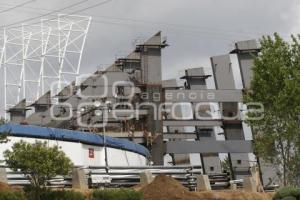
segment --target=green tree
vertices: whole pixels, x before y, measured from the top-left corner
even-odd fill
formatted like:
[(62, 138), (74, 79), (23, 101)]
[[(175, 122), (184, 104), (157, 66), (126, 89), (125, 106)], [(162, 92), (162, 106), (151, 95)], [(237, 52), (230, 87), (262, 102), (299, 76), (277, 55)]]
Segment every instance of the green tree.
[(222, 171), (227, 172), (225, 173), (229, 173), (230, 177), (230, 179), (233, 179), (232, 175), (232, 171), (230, 165), (230, 161), (228, 157), (228, 156), (224, 158), (225, 159), (221, 161), (221, 165)]
[(2, 125), (6, 123), (6, 121), (2, 116), (0, 119), (0, 125)]
[(58, 175), (66, 175), (70, 172), (73, 165), (69, 158), (65, 154), (64, 152), (60, 151), (57, 146), (52, 147), (48, 147), (46, 143), (36, 141), (34, 144), (30, 144), (23, 141), (14, 144), (11, 151), (9, 150), (5, 151), (4, 154), (6, 164), (13, 170), (15, 171), (19, 170), (25, 175), (29, 178), (34, 194), (35, 199), (39, 200), (41, 193), (45, 188), (47, 181), (54, 177)]
[[(284, 185), (300, 185), (300, 175), (299, 171), (300, 167), (300, 95), (300, 37), (293, 37), (291, 42), (284, 41), (278, 34), (274, 34), (274, 37), (268, 36), (261, 39), (261, 53), (255, 58), (253, 71), (253, 77), (250, 88), (245, 93), (245, 103), (256, 102), (262, 103), (264, 107), (264, 118), (261, 120), (246, 120), (253, 130), (255, 150), (258, 156), (268, 162), (274, 163), (278, 167), (281, 178)], [(249, 110), (248, 117), (254, 118), (258, 113), (253, 110)]]
[[(0, 134), (0, 144), (3, 143), (7, 143), (9, 141), (7, 137), (8, 137), (9, 133), (9, 132), (5, 133)], [(0, 119), (0, 125), (4, 125), (6, 122), (6, 121), (2, 116)]]

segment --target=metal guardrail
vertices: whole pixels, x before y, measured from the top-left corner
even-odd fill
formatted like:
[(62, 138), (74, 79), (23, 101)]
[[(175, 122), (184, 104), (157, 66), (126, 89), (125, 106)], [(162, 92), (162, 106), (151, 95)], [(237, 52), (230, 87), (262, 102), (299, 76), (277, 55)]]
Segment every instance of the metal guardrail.
[[(101, 166), (97, 167), (90, 167), (85, 169), (90, 180), (89, 183), (93, 183), (91, 178), (96, 175), (104, 175), (102, 176), (108, 175), (111, 179), (110, 183), (105, 183), (105, 187), (131, 187), (140, 184), (140, 175), (143, 171), (147, 170), (155, 176), (162, 174), (171, 176), (182, 183), (185, 186), (192, 190), (196, 189), (196, 176), (201, 174), (201, 166), (157, 166), (135, 167), (109, 167), (107, 174), (106, 172), (106, 168)], [(99, 185), (95, 185), (91, 184), (91, 187), (99, 187)]]
[[(155, 176), (162, 174), (170, 176), (183, 184), (183, 185), (191, 190), (196, 190), (196, 182), (197, 176), (202, 174), (201, 166), (158, 166), (136, 167), (109, 167), (107, 175), (106, 168), (101, 166), (102, 167), (90, 167), (85, 169), (90, 181), (91, 187), (99, 187), (99, 185), (92, 185), (93, 181), (91, 179), (96, 175), (104, 175), (102, 176), (108, 175), (111, 179), (110, 183), (105, 182), (103, 186), (108, 187), (131, 187), (140, 184), (140, 173), (146, 170), (150, 172)], [(225, 189), (230, 187), (230, 177), (228, 173), (222, 173), (218, 174), (210, 174), (209, 177), (212, 189)]]
[[(18, 186), (23, 186), (30, 185), (30, 183), (29, 178), (25, 176), (25, 175), (18, 171), (17, 172), (13, 171), (8, 168), (1, 166), (0, 168), (5, 168), (6, 170), (7, 180), (9, 185)], [(68, 188), (72, 187), (72, 177), (70, 176), (56, 176), (56, 177), (52, 179), (47, 181), (47, 187), (60, 188)]]
[[(178, 181), (191, 190), (195, 190), (197, 183), (197, 176), (202, 174), (201, 166), (134, 166), (111, 166), (107, 169), (103, 166), (99, 166), (95, 167), (80, 167), (85, 172), (90, 188), (101, 187), (115, 188), (124, 187), (131, 187), (140, 184), (140, 174), (146, 170), (150, 171), (154, 176), (162, 174), (171, 176)], [(209, 174), (209, 179), (213, 190), (225, 189), (230, 187), (230, 179), (228, 173), (222, 173), (218, 174)], [(0, 166), (0, 168), (4, 168), (6, 169), (8, 184), (10, 185), (25, 186), (30, 184), (28, 177), (24, 176), (21, 172), (15, 172), (11, 170), (4, 166)], [(68, 188), (72, 187), (72, 176), (58, 176), (48, 181), (47, 187), (64, 188)], [(95, 181), (91, 180), (96, 176), (105, 178), (102, 184), (94, 184)]]

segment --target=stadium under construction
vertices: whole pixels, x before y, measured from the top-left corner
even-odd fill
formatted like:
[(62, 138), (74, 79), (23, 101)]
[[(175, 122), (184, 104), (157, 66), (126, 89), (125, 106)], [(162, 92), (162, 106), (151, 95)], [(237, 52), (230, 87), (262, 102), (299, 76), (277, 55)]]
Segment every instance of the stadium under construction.
[[(59, 15), (57, 19), (50, 21), (42, 21), (42, 25), (14, 30), (5, 30), (2, 39), (1, 69), (4, 70), (4, 106), (7, 113), (8, 124), (0, 126), (0, 133), (8, 133), (9, 142), (0, 146), (1, 160), (2, 152), (11, 147), (13, 143), (22, 140), (33, 142), (37, 140), (48, 141), (50, 145), (59, 145), (77, 166), (135, 166), (158, 165), (190, 165), (196, 163), (202, 166), (202, 174), (217, 174), (223, 171), (221, 162), (226, 156), (234, 179), (240, 179), (251, 174), (251, 166), (260, 165), (264, 184), (276, 184), (273, 166), (265, 163), (253, 154), (251, 130), (242, 120), (247, 108), (243, 103), (243, 89), (249, 88), (252, 75), (253, 60), (260, 50), (256, 40), (237, 41), (231, 52), (225, 52), (221, 55), (211, 57), (211, 75), (204, 67), (187, 68), (184, 75), (178, 79), (162, 80), (162, 50), (167, 51), (168, 44), (159, 31), (144, 42), (137, 45), (128, 56), (117, 58), (107, 69), (88, 75), (80, 74), (80, 64), (85, 41), (91, 19), (87, 17)], [(215, 81), (213, 87), (206, 84), (209, 77)], [(186, 115), (188, 108), (191, 112), (188, 117)], [(8, 51), (9, 47), (15, 51)], [(18, 77), (17, 80), (9, 76)]]

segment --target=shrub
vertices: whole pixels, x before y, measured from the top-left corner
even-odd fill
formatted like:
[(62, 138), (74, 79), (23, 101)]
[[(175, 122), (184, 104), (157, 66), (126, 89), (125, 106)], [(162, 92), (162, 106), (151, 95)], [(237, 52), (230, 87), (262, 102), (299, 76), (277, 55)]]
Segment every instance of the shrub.
[(291, 196), (286, 196), (288, 197), (285, 197), (281, 200), (297, 200), (295, 197)]
[(1, 191), (0, 194), (0, 199), (3, 200), (25, 200), (25, 198), (23, 194), (24, 193), (19, 192), (5, 191)]
[(275, 200), (300, 200), (300, 188), (286, 187), (283, 188), (277, 191), (273, 198)]
[[(38, 193), (40, 194), (38, 198), (35, 196), (36, 194), (35, 190), (31, 187), (30, 186), (25, 188), (24, 189), (25, 193), (28, 200), (38, 199), (45, 200), (85, 200), (85, 197), (80, 192), (76, 192), (71, 190), (52, 190), (44, 188)], [(1, 197), (0, 199), (1, 200)]]
[(85, 197), (79, 192), (62, 190), (58, 191), (53, 191), (49, 190), (47, 191), (42, 193), (41, 198), (43, 200), (85, 200)]
[(92, 197), (91, 200), (141, 200), (142, 198), (142, 194), (139, 192), (135, 191), (131, 189), (114, 189), (112, 190), (96, 190), (92, 193)]
[(49, 147), (46, 142), (41, 142), (37, 141), (32, 144), (22, 141), (14, 144), (11, 150), (6, 150), (4, 153), (5, 161), (9, 168), (15, 171), (20, 170), (24, 175), (28, 177), (32, 187), (30, 192), (35, 193), (30, 200), (44, 200), (40, 199), (41, 193), (44, 191), (47, 181), (58, 175), (67, 175), (71, 170), (73, 166), (72, 162), (58, 146)]

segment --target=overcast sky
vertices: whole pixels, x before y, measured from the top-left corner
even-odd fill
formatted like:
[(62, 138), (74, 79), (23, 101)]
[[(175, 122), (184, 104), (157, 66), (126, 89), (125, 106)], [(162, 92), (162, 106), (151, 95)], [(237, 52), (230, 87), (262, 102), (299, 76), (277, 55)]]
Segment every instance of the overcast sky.
[[(216, 55), (228, 53), (232, 48), (234, 41), (256, 38), (260, 38), (264, 34), (270, 34), (278, 31), (282, 36), (286, 37), (292, 33), (300, 32), (300, 4), (298, 0), (182, 0), (111, 0), (100, 6), (93, 6), (101, 0), (89, 0), (85, 1), (79, 0), (36, 0), (32, 1), (24, 0), (0, 0), (0, 26), (6, 25), (34, 17), (38, 17), (46, 13), (66, 7), (75, 3), (82, 2), (76, 6), (60, 11), (59, 13), (68, 13), (89, 7), (94, 7), (76, 14), (93, 16), (93, 20), (88, 35), (84, 52), (81, 70), (84, 73), (93, 71), (99, 66), (104, 66), (113, 62), (118, 55), (125, 55), (131, 51), (135, 40), (144, 40), (159, 30), (168, 38), (169, 47), (164, 50), (163, 57), (163, 78), (173, 78), (179, 76), (185, 67), (209, 67), (209, 57)], [(27, 3), (17, 8), (9, 10), (12, 6)]]
[[(300, 0), (294, 0), (170, 0), (50, 0), (0, 0), (0, 28), (12, 24), (20, 24), (23, 20), (27, 23), (34, 23), (39, 21), (41, 16), (45, 18), (53, 18), (53, 16), (44, 16), (49, 13), (52, 15), (60, 13), (65, 14), (75, 13), (79, 15), (92, 16), (92, 22), (85, 46), (81, 68), (81, 73), (91, 73), (112, 63), (118, 57), (127, 55), (134, 47), (135, 41), (143, 41), (150, 37), (158, 31), (162, 31), (163, 36), (166, 36), (170, 46), (163, 50), (163, 78), (166, 79), (179, 77), (187, 67), (210, 67), (209, 57), (228, 53), (232, 48), (235, 41), (260, 38), (264, 35), (279, 32), (283, 37), (288, 38), (290, 34), (300, 33)], [(4, 107), (2, 98), (0, 107)], [(0, 76), (1, 86), (3, 81)]]

